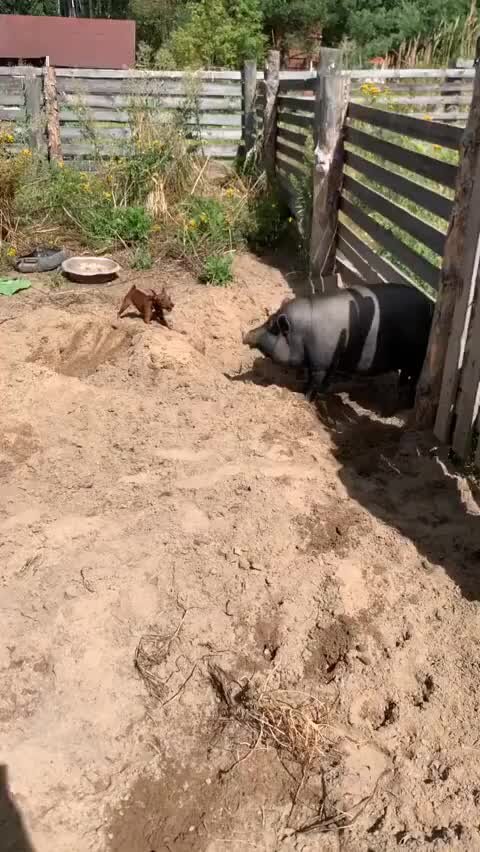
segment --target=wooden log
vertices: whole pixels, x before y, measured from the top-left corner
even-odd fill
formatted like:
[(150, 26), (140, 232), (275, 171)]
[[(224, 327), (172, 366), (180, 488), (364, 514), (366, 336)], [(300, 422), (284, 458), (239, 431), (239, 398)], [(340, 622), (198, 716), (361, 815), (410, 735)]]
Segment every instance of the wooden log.
[(277, 103), (279, 82), (280, 62), (280, 52), (275, 50), (268, 51), (265, 74), (265, 103), (264, 122), (263, 145), (263, 161), (268, 181), (272, 187), (275, 180), (276, 162), (277, 113)]
[(45, 68), (44, 81), (44, 91), (47, 135), (48, 157), (50, 161), (62, 161), (62, 154), (60, 125), (55, 68), (49, 65)]
[(472, 101), (467, 125), (460, 148), (460, 159), (454, 204), (446, 241), (440, 280), (440, 288), (435, 310), (427, 354), (417, 389), (414, 421), (417, 428), (431, 428), (435, 423), (435, 433), (440, 440), (449, 440), (453, 404), (458, 386), (458, 369), (462, 358), (465, 340), (465, 324), (472, 287), (473, 270), (477, 244), (472, 235), (480, 231), (480, 205), (478, 197), (478, 180), (480, 162), (480, 38), (477, 43), (475, 80)]
[(320, 52), (320, 59), (316, 92), (314, 132), (315, 150), (315, 164), (313, 172), (313, 198), (312, 221), (310, 244), (310, 272), (313, 289), (320, 284), (324, 278), (334, 272), (335, 256), (335, 239), (338, 217), (338, 206), (342, 184), (344, 151), (342, 130), (348, 103), (348, 78), (341, 77), (341, 50), (322, 48)]
[(355, 170), (369, 179), (383, 186), (408, 199), (439, 217), (449, 222), (453, 203), (450, 199), (421, 185), (385, 168), (346, 149), (345, 154), (345, 165)]
[(43, 114), (42, 109), (43, 103), (41, 78), (31, 72), (31, 69), (26, 69), (26, 74), (24, 82), (25, 92), (25, 108), (30, 148), (40, 152), (44, 146), (44, 137)]
[(243, 106), (244, 128), (245, 152), (246, 156), (255, 149), (256, 141), (256, 115), (255, 108), (257, 67), (255, 60), (249, 60), (244, 63), (243, 80)]
[[(187, 79), (191, 80), (220, 81), (230, 80), (241, 81), (241, 72), (233, 70), (219, 71), (215, 70), (194, 72), (177, 70), (169, 71), (132, 70), (104, 69), (77, 69), (61, 68), (56, 71), (59, 78), (94, 79), (165, 80)], [(0, 67), (0, 75), (3, 71)]]

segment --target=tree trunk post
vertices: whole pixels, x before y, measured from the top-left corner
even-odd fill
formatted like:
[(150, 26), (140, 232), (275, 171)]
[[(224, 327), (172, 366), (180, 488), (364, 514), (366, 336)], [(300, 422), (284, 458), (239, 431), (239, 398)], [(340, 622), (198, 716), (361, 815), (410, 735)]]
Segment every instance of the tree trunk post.
[(279, 84), (280, 64), (280, 52), (276, 50), (269, 50), (267, 57), (265, 75), (265, 100), (264, 123), (263, 154), (263, 160), (268, 182), (270, 186), (275, 182), (276, 172), (276, 148), (277, 126), (277, 101)]
[(59, 115), (56, 76), (55, 68), (47, 62), (44, 71), (44, 90), (46, 118), (48, 153), (48, 157), (50, 161), (63, 161), (61, 142), (61, 135)]
[(335, 265), (335, 247), (338, 216), (338, 208), (343, 176), (343, 126), (348, 106), (349, 90), (349, 78), (343, 75), (341, 67), (342, 52), (336, 49), (321, 48), (317, 74), (314, 127), (315, 161), (313, 175), (313, 195), (312, 222), (310, 246), (310, 272), (313, 289), (323, 292), (330, 288)]
[(243, 129), (245, 146), (245, 156), (247, 157), (254, 150), (256, 143), (256, 117), (255, 108), (257, 77), (257, 66), (255, 60), (249, 60), (244, 62), (243, 77), (243, 119), (244, 125)]
[(418, 429), (431, 429), (435, 424), (435, 434), (442, 441), (449, 441), (453, 407), (458, 387), (458, 374), (464, 352), (471, 293), (474, 282), (474, 271), (480, 227), (480, 207), (475, 198), (475, 176), (480, 174), (480, 38), (478, 38), (475, 64), (476, 70), (472, 99), (467, 125), (460, 146), (460, 157), (453, 209), (446, 238), (438, 293), (426, 357), (417, 388), (413, 424)]

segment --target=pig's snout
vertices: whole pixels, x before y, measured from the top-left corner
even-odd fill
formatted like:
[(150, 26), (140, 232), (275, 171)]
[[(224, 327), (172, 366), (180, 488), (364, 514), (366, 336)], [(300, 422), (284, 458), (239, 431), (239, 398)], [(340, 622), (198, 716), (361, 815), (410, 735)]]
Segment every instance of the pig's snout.
[(256, 346), (257, 336), (257, 329), (246, 331), (242, 334), (242, 343), (251, 347)]

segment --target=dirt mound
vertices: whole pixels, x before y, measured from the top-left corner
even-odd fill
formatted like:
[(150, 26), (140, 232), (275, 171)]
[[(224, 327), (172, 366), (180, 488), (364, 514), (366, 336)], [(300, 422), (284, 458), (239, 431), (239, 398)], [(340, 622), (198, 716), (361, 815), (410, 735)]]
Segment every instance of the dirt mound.
[(42, 336), (27, 361), (38, 362), (65, 376), (87, 377), (93, 373), (103, 364), (114, 360), (123, 352), (127, 350), (132, 341), (131, 335), (126, 329), (107, 323), (103, 320), (93, 316), (89, 318), (82, 317), (73, 322), (69, 320), (59, 323), (57, 319), (42, 328)]

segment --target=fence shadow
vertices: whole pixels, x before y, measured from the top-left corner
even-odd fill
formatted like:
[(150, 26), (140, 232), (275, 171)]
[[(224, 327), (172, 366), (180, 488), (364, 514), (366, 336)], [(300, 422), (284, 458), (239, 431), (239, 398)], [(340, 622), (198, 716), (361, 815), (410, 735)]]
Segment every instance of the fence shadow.
[(35, 852), (34, 848), (28, 837), (21, 814), (9, 793), (7, 767), (4, 765), (0, 764), (0, 848), (1, 852)]
[(470, 488), (441, 457), (428, 437), (408, 430), (399, 422), (383, 422), (366, 411), (359, 411), (353, 403), (334, 394), (316, 404), (318, 417), (328, 430), (334, 444), (333, 454), (341, 465), (339, 476), (348, 491), (349, 496), (386, 524), (399, 532), (413, 543), (425, 561), (419, 560), (419, 571), (430, 572), (432, 564), (442, 566), (467, 599), (480, 600), (480, 514), (475, 514), (477, 503)]

